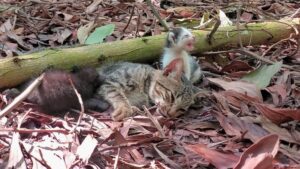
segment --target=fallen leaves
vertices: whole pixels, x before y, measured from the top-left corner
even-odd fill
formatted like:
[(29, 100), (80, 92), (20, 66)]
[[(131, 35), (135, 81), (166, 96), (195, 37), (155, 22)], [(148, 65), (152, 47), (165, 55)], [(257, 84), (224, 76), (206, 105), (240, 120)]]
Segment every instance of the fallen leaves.
[(238, 161), (238, 156), (231, 154), (227, 154), (218, 152), (218, 151), (207, 148), (205, 145), (201, 144), (196, 144), (198, 145), (189, 145), (185, 146), (185, 148), (198, 154), (207, 160), (216, 167), (220, 169), (222, 169), (233, 168)]
[(96, 28), (94, 32), (91, 33), (88, 37), (85, 42), (85, 44), (91, 44), (102, 43), (105, 37), (112, 34), (114, 31), (115, 25), (113, 24), (109, 24), (101, 27)]
[(274, 123), (277, 124), (281, 124), (281, 123), (293, 120), (295, 120), (299, 121), (300, 119), (300, 109), (279, 108), (275, 108), (270, 105), (262, 104), (255, 104), (255, 106), (260, 112)]
[[(153, 168), (157, 169), (186, 168), (217, 168), (299, 168), (300, 160), (299, 148), (300, 144), (299, 120), (300, 96), (300, 77), (297, 65), (299, 61), (298, 40), (292, 37), (270, 46), (265, 45), (254, 46), (244, 43), (244, 47), (277, 63), (273, 65), (267, 65), (257, 59), (249, 58), (235, 51), (208, 52), (209, 55), (197, 55), (203, 69), (214, 74), (204, 74), (203, 83), (198, 85), (213, 92), (211, 96), (204, 98), (201, 109), (191, 110), (185, 115), (176, 119), (169, 119), (161, 116), (154, 108), (148, 111), (148, 116), (136, 116), (120, 122), (115, 122), (111, 120), (109, 112), (94, 112), (90, 115), (84, 116), (75, 133), (69, 133), (77, 121), (75, 116), (68, 116), (64, 119), (44, 115), (36, 111), (34, 105), (23, 103), (12, 111), (14, 115), (0, 119), (0, 167), (31, 168), (80, 168)], [(162, 33), (163, 30), (147, 5), (141, 0), (108, 1), (104, 0), (82, 1), (25, 1), (19, 2), (11, 0), (9, 7), (3, 12), (1, 6), (0, 29), (0, 57), (13, 57), (45, 47), (58, 47), (78, 44), (89, 44), (107, 42), (144, 36), (149, 36)], [(217, 15), (225, 25), (232, 24), (232, 20), (237, 21), (236, 17), (238, 9), (241, 13), (241, 26), (249, 22), (290, 14), (294, 17), (300, 16), (297, 4), (287, 3), (275, 3), (251, 2), (251, 6), (245, 5), (240, 9), (222, 3), (175, 1), (165, 5), (164, 9), (160, 7), (162, 1), (151, 0), (162, 17), (171, 26), (178, 26), (183, 25), (191, 28), (200, 24), (199, 28), (212, 28), (215, 22), (213, 18)], [(15, 129), (18, 123), (18, 115), (25, 112), (33, 108), (29, 116), (20, 129)], [(0, 95), (0, 109), (2, 110), (11, 101), (3, 91)], [(282, 63), (295, 66), (295, 70), (288, 70), (282, 67)], [(216, 12), (216, 6), (222, 11)]]
[(260, 101), (262, 100), (262, 96), (258, 88), (253, 84), (241, 81), (233, 81), (229, 82), (221, 79), (215, 78), (208, 78), (209, 81), (222, 87), (223, 89), (228, 90), (232, 90), (242, 94), (244, 94), (248, 96), (256, 98), (259, 102)]
[(244, 76), (242, 79), (243, 80), (250, 82), (254, 84), (260, 89), (262, 89), (268, 86), (272, 77), (279, 71), (282, 65), (282, 62), (278, 62), (274, 64), (269, 66), (265, 65), (264, 65), (256, 70)]
[(235, 169), (245, 169), (250, 168), (261, 169), (272, 168), (274, 167), (272, 163), (272, 162), (276, 155), (279, 149), (279, 139), (278, 135), (269, 135), (265, 137), (264, 137), (255, 143), (246, 150), (242, 155), (238, 163), (234, 168)]
[(77, 32), (77, 36), (80, 44), (84, 44), (89, 34), (94, 27), (94, 21), (90, 22), (88, 24), (80, 26)]

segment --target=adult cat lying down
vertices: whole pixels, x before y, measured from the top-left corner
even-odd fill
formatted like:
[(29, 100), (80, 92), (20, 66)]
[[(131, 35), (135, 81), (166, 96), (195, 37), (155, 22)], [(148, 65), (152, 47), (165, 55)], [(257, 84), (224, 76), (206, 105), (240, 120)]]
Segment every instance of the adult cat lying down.
[(133, 115), (134, 111), (131, 106), (135, 106), (139, 108), (143, 105), (149, 106), (152, 103), (160, 105), (160, 106), (165, 113), (172, 117), (176, 117), (184, 113), (194, 102), (197, 90), (190, 82), (183, 77), (182, 80), (178, 81), (173, 77), (163, 75), (163, 71), (154, 69), (149, 65), (125, 62), (121, 62), (101, 67), (98, 71), (101, 77), (105, 77), (96, 94), (101, 96), (113, 106), (114, 110), (111, 117), (115, 120), (121, 120), (126, 117)]
[(97, 71), (92, 68), (85, 68), (77, 72), (73, 73), (57, 70), (46, 71), (42, 82), (29, 96), (27, 100), (38, 104), (42, 111), (52, 114), (62, 113), (72, 108), (80, 108), (77, 96), (70, 82), (70, 78), (81, 95), (86, 109), (91, 109), (103, 111), (111, 105), (113, 107), (112, 118), (117, 121), (130, 116), (134, 115), (135, 112), (132, 106), (140, 108), (144, 105), (148, 106), (151, 104), (158, 104), (163, 111), (168, 115), (172, 117), (176, 117), (184, 113), (193, 104), (197, 89), (187, 80), (184, 77), (180, 79), (163, 74), (163, 71), (154, 69), (149, 65), (125, 62), (119, 62), (100, 67)]

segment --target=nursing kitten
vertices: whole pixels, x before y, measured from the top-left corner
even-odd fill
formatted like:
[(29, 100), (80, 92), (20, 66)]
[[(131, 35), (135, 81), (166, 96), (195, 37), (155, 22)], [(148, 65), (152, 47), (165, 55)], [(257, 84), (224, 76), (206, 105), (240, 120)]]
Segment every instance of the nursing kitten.
[(81, 96), (82, 99), (86, 108), (94, 108), (95, 104), (98, 110), (102, 105), (102, 110), (109, 106), (106, 102), (94, 99), (93, 96), (100, 84), (100, 79), (97, 71), (93, 68), (82, 68), (77, 71), (72, 73), (62, 70), (49, 70), (44, 73), (44, 77), (40, 85), (34, 90), (29, 95), (26, 100), (33, 103), (36, 103), (43, 112), (50, 114), (61, 114), (71, 109), (72, 108), (76, 109), (80, 109), (80, 106), (78, 98), (70, 81), (71, 80), (73, 82), (74, 86)]
[(120, 62), (99, 68), (99, 74), (104, 80), (97, 92), (97, 93), (110, 103), (114, 110), (112, 114), (112, 118), (117, 121), (127, 117), (132, 116), (135, 112), (132, 106), (135, 106), (139, 108), (144, 105), (148, 106), (152, 103), (160, 106), (162, 110), (172, 117), (176, 117), (186, 112), (189, 107), (194, 103), (194, 99), (197, 89), (187, 80), (182, 80), (178, 81), (171, 77), (163, 75), (162, 70), (157, 70), (148, 65), (125, 62)]
[[(174, 28), (168, 33), (165, 46), (163, 55), (161, 59), (162, 67), (162, 69), (171, 69), (175, 68), (177, 69), (177, 73), (183, 72), (187, 79), (191, 81), (193, 83), (198, 83), (201, 77), (201, 69), (199, 65), (195, 59), (188, 53), (192, 51), (194, 47), (195, 39), (191, 32), (185, 28), (181, 27), (178, 28)], [(176, 60), (178, 61), (176, 61), (172, 63), (175, 59)], [(179, 58), (181, 61), (178, 60)]]

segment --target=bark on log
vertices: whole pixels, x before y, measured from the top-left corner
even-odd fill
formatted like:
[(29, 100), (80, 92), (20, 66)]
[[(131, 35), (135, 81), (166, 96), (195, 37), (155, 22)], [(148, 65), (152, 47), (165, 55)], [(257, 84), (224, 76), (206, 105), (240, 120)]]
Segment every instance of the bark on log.
[[(41, 73), (44, 69), (51, 67), (65, 69), (71, 69), (74, 65), (79, 66), (89, 65), (92, 66), (97, 66), (106, 62), (121, 60), (139, 62), (146, 62), (158, 59), (162, 52), (165, 40), (165, 34), (156, 36), (139, 38), (129, 40), (125, 40), (73, 48), (61, 49), (51, 49), (43, 51), (37, 53), (29, 54), (11, 58), (0, 59), (0, 89), (15, 86), (23, 82), (33, 76)], [(300, 31), (300, 18), (295, 18), (295, 19), (283, 22), (275, 21), (248, 24), (244, 25), (240, 25), (241, 37), (244, 45), (256, 45), (273, 43), (288, 37), (297, 30)], [(221, 27), (213, 36), (212, 44), (207, 43), (206, 36), (211, 32), (208, 30), (197, 30), (193, 32), (196, 37), (196, 42), (195, 53), (199, 53), (207, 51), (222, 49), (231, 49), (239, 46), (238, 31), (235, 26)]]

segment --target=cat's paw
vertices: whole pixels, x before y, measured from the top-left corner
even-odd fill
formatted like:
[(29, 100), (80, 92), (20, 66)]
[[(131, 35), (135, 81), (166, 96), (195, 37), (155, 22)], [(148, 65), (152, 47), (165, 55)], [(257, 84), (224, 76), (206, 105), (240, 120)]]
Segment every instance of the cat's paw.
[(133, 110), (129, 107), (123, 106), (121, 106), (117, 108), (113, 111), (112, 115), (112, 119), (115, 121), (120, 121), (127, 117), (131, 116), (132, 114), (133, 116)]

